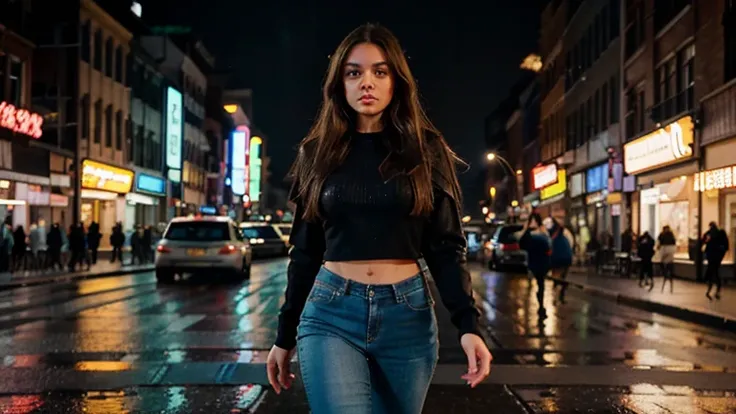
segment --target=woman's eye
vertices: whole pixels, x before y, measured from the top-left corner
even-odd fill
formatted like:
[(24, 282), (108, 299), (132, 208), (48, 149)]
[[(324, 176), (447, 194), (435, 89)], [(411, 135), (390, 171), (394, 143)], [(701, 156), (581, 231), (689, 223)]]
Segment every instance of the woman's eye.
[(352, 77), (357, 76), (359, 76), (359, 71), (355, 70), (351, 70), (347, 72), (346, 71), (346, 76)]
[(376, 75), (380, 76), (384, 76), (388, 74), (387, 73), (385, 70), (380, 70), (380, 69), (376, 71)]

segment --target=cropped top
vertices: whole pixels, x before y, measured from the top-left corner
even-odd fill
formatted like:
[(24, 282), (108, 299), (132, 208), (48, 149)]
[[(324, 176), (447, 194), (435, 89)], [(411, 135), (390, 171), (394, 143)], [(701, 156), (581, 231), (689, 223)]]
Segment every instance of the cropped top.
[(296, 209), (290, 237), (291, 250), (285, 301), (280, 312), (276, 346), (291, 350), (296, 344), (296, 332), (300, 316), (319, 269), (324, 261), (341, 261), (424, 258), (444, 304), (460, 334), (478, 333), (479, 314), (472, 293), (470, 276), (466, 268), (466, 242), (461, 223), (458, 201), (446, 187), (433, 180), (433, 210), (428, 216), (411, 216), (414, 198), (411, 182), (406, 175), (398, 175), (386, 181), (380, 174), (379, 167), (389, 154), (381, 133), (351, 133), (350, 149), (342, 165), (326, 177), (320, 196), (320, 219), (307, 221), (303, 219), (304, 206), (299, 196), (293, 199)]

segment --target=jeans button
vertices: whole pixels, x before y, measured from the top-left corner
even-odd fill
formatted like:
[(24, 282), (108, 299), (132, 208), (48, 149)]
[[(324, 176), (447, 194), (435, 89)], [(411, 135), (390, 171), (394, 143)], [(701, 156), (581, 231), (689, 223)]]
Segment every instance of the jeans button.
[(369, 289), (369, 294), (368, 292), (370, 298), (374, 297), (374, 291), (371, 289)]

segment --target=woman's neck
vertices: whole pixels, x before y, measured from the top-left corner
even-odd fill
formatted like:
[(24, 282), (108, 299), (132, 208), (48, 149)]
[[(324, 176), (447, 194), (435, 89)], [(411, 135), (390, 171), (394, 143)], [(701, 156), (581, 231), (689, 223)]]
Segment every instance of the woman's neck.
[(383, 124), (380, 114), (372, 116), (369, 116), (358, 114), (356, 131), (360, 133), (372, 133), (379, 132), (383, 130)]

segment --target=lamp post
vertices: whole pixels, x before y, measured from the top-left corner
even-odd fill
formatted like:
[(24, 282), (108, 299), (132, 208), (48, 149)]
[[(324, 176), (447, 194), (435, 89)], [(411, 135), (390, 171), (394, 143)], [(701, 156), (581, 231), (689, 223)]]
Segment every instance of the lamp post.
[[(511, 177), (515, 180), (514, 187), (514, 194), (515, 198), (512, 203), (518, 205), (519, 191), (518, 186), (519, 184), (517, 176), (522, 176), (522, 170), (515, 170), (509, 162), (503, 157), (499, 155), (492, 152), (488, 152), (486, 156), (487, 161), (491, 162), (497, 160), (503, 165)], [(493, 202), (495, 194), (495, 187), (491, 187), (492, 195), (491, 197)]]

